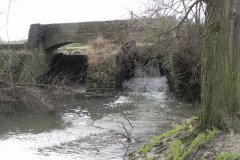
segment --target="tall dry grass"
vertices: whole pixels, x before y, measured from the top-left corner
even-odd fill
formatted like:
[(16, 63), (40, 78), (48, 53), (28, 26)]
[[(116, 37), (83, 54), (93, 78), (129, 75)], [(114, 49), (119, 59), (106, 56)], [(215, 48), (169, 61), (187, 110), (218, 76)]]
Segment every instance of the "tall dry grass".
[(92, 73), (94, 73), (93, 76), (94, 76), (98, 79), (102, 79), (100, 80), (105, 81), (107, 80), (109, 76), (115, 75), (121, 69), (119, 66), (117, 59), (117, 57), (120, 52), (120, 47), (117, 47), (104, 38), (100, 36), (99, 37), (89, 43), (88, 54), (88, 66)]

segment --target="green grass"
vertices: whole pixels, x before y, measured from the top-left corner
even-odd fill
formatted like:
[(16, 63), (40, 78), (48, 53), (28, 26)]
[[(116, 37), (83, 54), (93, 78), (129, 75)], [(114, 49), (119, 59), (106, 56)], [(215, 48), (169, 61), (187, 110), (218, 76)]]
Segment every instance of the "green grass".
[(218, 129), (214, 128), (213, 130), (208, 132), (207, 134), (201, 133), (194, 139), (185, 152), (182, 157), (184, 158), (185, 157), (190, 154), (193, 150), (198, 150), (200, 145), (207, 143), (218, 133)]
[(240, 159), (240, 153), (231, 153), (227, 152), (222, 154), (217, 156), (216, 159), (217, 160), (233, 160)]
[[(171, 153), (172, 154), (171, 156), (172, 160), (182, 160), (191, 153), (198, 150), (200, 146), (204, 144), (209, 142), (218, 132), (218, 129), (214, 128), (215, 129), (205, 132), (198, 133), (196, 137), (189, 145), (185, 146), (181, 140), (179, 139), (174, 140), (170, 145)], [(148, 144), (146, 144), (141, 147), (140, 146), (139, 153), (141, 154), (145, 154), (147, 153), (162, 140), (170, 136), (179, 132), (185, 128), (187, 127), (189, 131), (190, 132), (194, 132), (195, 129), (193, 128), (196, 128), (191, 125), (195, 123), (194, 122), (193, 120), (196, 120), (196, 118), (192, 118), (185, 123), (175, 128), (157, 136), (153, 137)]]
[(177, 127), (162, 134), (154, 137), (151, 139), (149, 144), (146, 144), (142, 146), (139, 150), (139, 153), (142, 154), (146, 154), (148, 152), (163, 139), (168, 137), (180, 131), (186, 127), (187, 123), (186, 123), (184, 124), (183, 124)]
[[(193, 117), (189, 119), (184, 124), (177, 126), (177, 127), (165, 132), (164, 133), (157, 136), (155, 136), (151, 139), (149, 143), (144, 145), (141, 148), (140, 146), (139, 153), (142, 154), (146, 154), (148, 152), (162, 140), (165, 138), (170, 137), (170, 136), (179, 132), (188, 126), (190, 126), (196, 122), (197, 118), (198, 117)], [(191, 131), (191, 128), (190, 129)]]
[(190, 144), (190, 145), (185, 147), (180, 140), (176, 140), (171, 143), (172, 157), (173, 160), (182, 160), (192, 152), (198, 150), (200, 145), (207, 143), (218, 133), (218, 129), (214, 128), (214, 129), (210, 131), (206, 134), (204, 133), (200, 133)]
[(172, 158), (174, 160), (181, 160), (182, 156), (186, 150), (185, 149), (183, 143), (182, 145), (182, 141), (178, 140), (176, 140), (172, 142), (170, 146), (173, 153)]

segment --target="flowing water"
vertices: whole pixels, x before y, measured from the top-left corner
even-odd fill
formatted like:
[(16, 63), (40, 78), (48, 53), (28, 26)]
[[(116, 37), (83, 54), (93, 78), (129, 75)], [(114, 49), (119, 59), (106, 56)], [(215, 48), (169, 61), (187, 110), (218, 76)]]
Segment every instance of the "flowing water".
[[(134, 78), (124, 83), (125, 92), (114, 98), (82, 98), (66, 97), (56, 98), (55, 102), (56, 108), (56, 113), (52, 115), (44, 113), (22, 112), (9, 116), (5, 115), (0, 115), (0, 160), (14, 160), (18, 159), (31, 160), (69, 160), (73, 159), (80, 160), (118, 160), (125, 159), (128, 152), (135, 149), (149, 140), (151, 136), (161, 133), (172, 127), (174, 123), (179, 123), (197, 113), (198, 108), (196, 106), (180, 102), (173, 98), (168, 91), (168, 87), (166, 77), (154, 77), (150, 78)], [(127, 136), (131, 137), (131, 142), (127, 141)]]

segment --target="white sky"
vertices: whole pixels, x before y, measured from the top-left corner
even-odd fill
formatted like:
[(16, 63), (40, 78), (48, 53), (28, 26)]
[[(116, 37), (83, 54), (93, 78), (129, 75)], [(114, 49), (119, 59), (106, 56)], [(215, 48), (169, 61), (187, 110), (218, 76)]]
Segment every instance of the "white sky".
[(37, 23), (45, 24), (52, 23), (59, 23), (78, 22), (89, 21), (108, 20), (123, 19), (130, 18), (130, 10), (136, 13), (144, 9), (144, 4), (149, 0), (12, 0), (9, 17), (7, 23), (7, 15), (9, 3), (10, 0), (0, 0), (0, 37), (5, 40), (12, 40), (16, 40), (27, 39), (28, 32), (30, 24)]

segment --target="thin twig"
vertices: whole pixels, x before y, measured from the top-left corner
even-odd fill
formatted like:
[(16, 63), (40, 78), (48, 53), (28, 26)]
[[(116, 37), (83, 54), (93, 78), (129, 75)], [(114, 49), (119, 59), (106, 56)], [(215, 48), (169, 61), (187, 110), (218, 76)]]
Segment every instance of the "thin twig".
[(130, 121), (127, 117), (123, 111), (122, 114), (128, 122), (132, 129), (133, 129), (133, 126)]
[(18, 88), (21, 88), (21, 86), (15, 85), (11, 83), (6, 82), (2, 80), (0, 80), (0, 83), (6, 84), (6, 85)]
[(9, 48), (10, 50), (9, 38), (8, 25), (9, 17), (10, 11), (12, 0), (10, 0), (9, 3), (7, 12), (6, 25), (7, 41), (8, 39)]
[(192, 10), (194, 6), (202, 1), (203, 0), (196, 0), (188, 9), (186, 13), (182, 19), (178, 24), (178, 25), (169, 30), (156, 34), (156, 36), (154, 37), (160, 36), (167, 33), (171, 32), (180, 28), (180, 27), (188, 17), (189, 14)]
[(127, 142), (131, 143), (129, 142), (131, 142), (131, 138), (129, 133), (126, 128), (124, 124), (122, 122), (122, 125), (127, 135), (128, 136), (124, 136), (127, 138)]
[(125, 159), (125, 157), (128, 159), (127, 157), (129, 148), (130, 147), (130, 143), (128, 143), (125, 153), (123, 159)]

